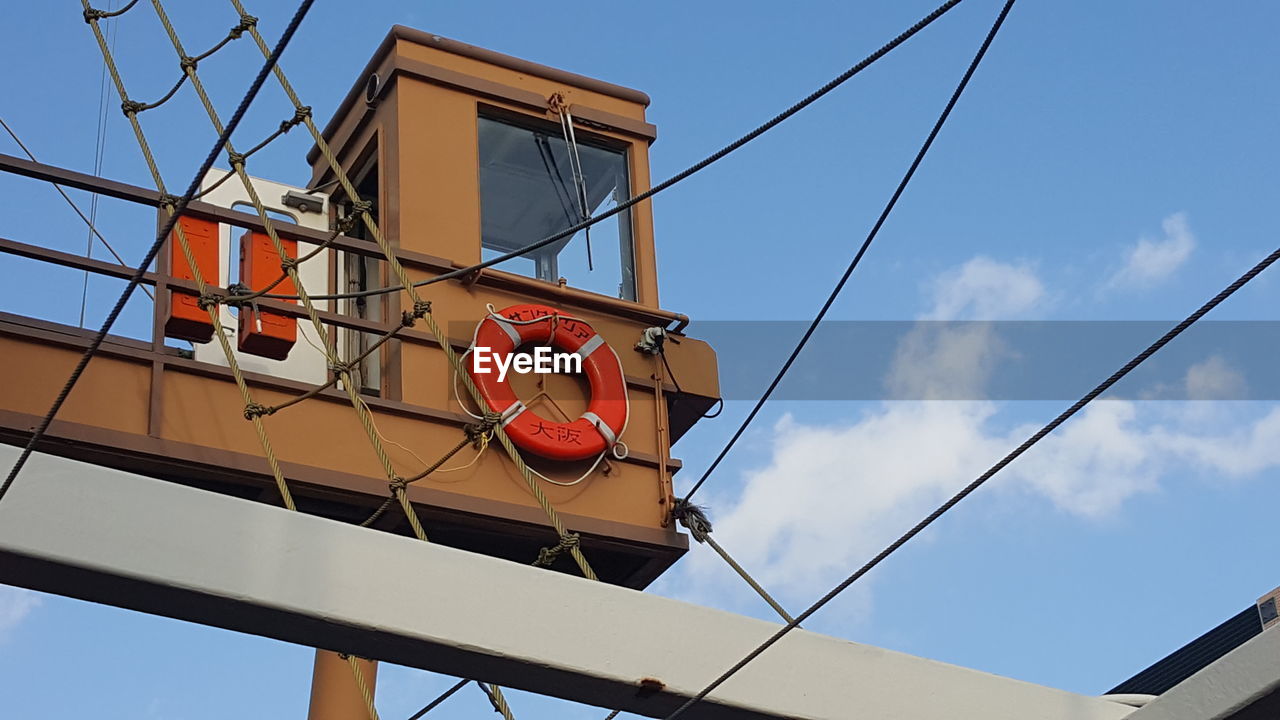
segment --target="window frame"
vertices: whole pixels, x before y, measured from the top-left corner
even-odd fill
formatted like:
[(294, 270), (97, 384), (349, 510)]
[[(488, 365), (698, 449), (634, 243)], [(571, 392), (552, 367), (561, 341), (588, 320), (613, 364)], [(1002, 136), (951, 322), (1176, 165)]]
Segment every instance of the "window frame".
[[(559, 123), (542, 116), (524, 113), (504, 107), (478, 102), (476, 112), (476, 194), (481, 223), (479, 252), (483, 257), (484, 247), (483, 228), (484, 206), (483, 190), (480, 184), (481, 152), (479, 137), (480, 120), (486, 119), (535, 132), (543, 132), (559, 138), (563, 138), (563, 131)], [(625, 216), (625, 231), (629, 254), (630, 282), (629, 297), (610, 294), (568, 283), (564, 285), (572, 290), (623, 302), (639, 304), (641, 295), (640, 260), (637, 247), (634, 206), (618, 214), (618, 224), (621, 232)], [(588, 145), (619, 154), (625, 163), (627, 200), (635, 197), (634, 141), (603, 134), (586, 127), (580, 121), (575, 123), (574, 132), (577, 145)], [(493, 270), (541, 283), (557, 285), (558, 279), (547, 279), (495, 266)], [(625, 283), (626, 273), (620, 271)]]

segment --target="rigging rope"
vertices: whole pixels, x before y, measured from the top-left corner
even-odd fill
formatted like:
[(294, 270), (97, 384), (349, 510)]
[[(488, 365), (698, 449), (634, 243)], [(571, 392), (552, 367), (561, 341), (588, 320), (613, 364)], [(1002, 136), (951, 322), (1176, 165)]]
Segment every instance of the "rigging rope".
[[(361, 397), (347, 365), (341, 362), (330, 348), (327, 332), (297, 273), (297, 260), (289, 257), (269, 215), (245, 169), (246, 154), (238, 153), (228, 141), (226, 147), (233, 172), (237, 175), (281, 261), (282, 268), (294, 284), (304, 309), (320, 339), (316, 347), (324, 353), (337, 378), (341, 380), (358, 417), (391, 485), (393, 493), (400, 502), (416, 537), (425, 542), (428, 538), (416, 512), (409, 503), (402, 484), (398, 485), (397, 477), (368, 407)], [(216, 131), (222, 132), (221, 121), (198, 75), (196, 64), (186, 56), (181, 42), (160, 0), (153, 0), (152, 4), (181, 62), (185, 76), (189, 78)], [(274, 411), (252, 401), (246, 388), (244, 392), (246, 418), (252, 420), (258, 429), (264, 451), (275, 470), (278, 466), (260, 418)], [(362, 695), (371, 720), (379, 720), (375, 704), (357, 660), (348, 656), (349, 664)], [(282, 123), (274, 134), (254, 148), (253, 153), (310, 115), (309, 107), (297, 106), (293, 120)], [(403, 325), (408, 326), (430, 309), (425, 303), (415, 306), (414, 314), (406, 313)], [(215, 328), (229, 363), (235, 367), (235, 358), (219, 327)], [(202, 299), (209, 298), (208, 307), (212, 318), (218, 315), (218, 297), (208, 295), (202, 286)], [(296, 510), (283, 477), (277, 477), (287, 508)], [(256, 20), (241, 11), (241, 24), (237, 26), (237, 31), (256, 28)], [(180, 234), (184, 252), (189, 253), (184, 236)]]
[(373, 695), (369, 688), (367, 680), (356, 656), (340, 653), (341, 657), (347, 661), (364, 703), (368, 714), (371, 720), (380, 720), (376, 708)]
[[(178, 215), (187, 205), (230, 136), (239, 125), (245, 113), (313, 4), (315, 0), (301, 0), (297, 10), (236, 108), (230, 120), (199, 167), (183, 195), (177, 198), (166, 197), (164, 205), (171, 213), (160, 229), (154, 241), (128, 281), (126, 287), (96, 333), (47, 412), (35, 429), (0, 487), (0, 502), (8, 491), (61, 408), (90, 361), (100, 348), (135, 288), (139, 286), (151, 263), (176, 225)], [(101, 13), (94, 14), (87, 0), (82, 0), (87, 21), (92, 27), (101, 49), (109, 53), (98, 24)], [(123, 98), (127, 98), (113, 62), (108, 61), (109, 69)], [(126, 113), (140, 137), (136, 114)], [(141, 140), (145, 156), (154, 163), (144, 140)], [(135, 0), (112, 16), (119, 15), (133, 7)]]
[[(233, 171), (240, 179), (245, 191), (282, 263), (282, 268), (287, 272), (297, 291), (301, 303), (319, 338), (319, 346), (325, 350), (329, 364), (337, 370), (336, 375), (343, 385), (389, 482), (394, 482), (396, 475), (389, 456), (376, 431), (368, 407), (363, 402), (347, 367), (331, 350), (326, 329), (307, 293), (298, 274), (296, 261), (290, 258), (276, 230), (275, 225), (245, 169), (245, 156), (237, 151), (229, 141), (226, 148)], [(195, 63), (183, 62), (183, 70), (191, 82), (215, 130), (221, 130), (221, 121), (200, 79)], [(152, 0), (152, 5), (179, 58), (186, 58), (182, 44), (160, 0)], [(246, 400), (246, 412), (257, 423), (263, 415), (270, 415), (271, 409)], [(409, 520), (416, 536), (425, 541), (425, 531), (415, 516), (410, 516)], [(242, 22), (238, 27), (253, 29), (257, 23)], [(305, 117), (301, 107), (294, 117)], [(218, 299), (214, 296), (211, 304), (216, 306)], [(249, 17), (246, 13), (241, 13), (242, 18)]]
[(785, 621), (792, 622), (793, 618), (752, 575), (745, 570), (712, 536), (712, 526), (703, 508), (682, 499), (676, 501), (671, 515), (687, 529), (697, 542), (707, 544)]
[[(359, 217), (381, 250), (388, 265), (413, 304), (413, 315), (425, 321), (431, 334), (436, 338), (453, 371), (461, 376), (464, 386), (484, 413), (489, 411), (470, 376), (464, 372), (459, 357), (429, 311), (430, 305), (418, 296), (415, 283), (411, 281), (371, 214), (369, 205), (364, 205), (359, 213)], [(499, 425), (494, 430), (494, 436), (512, 461), (561, 541), (566, 541), (570, 536), (559, 516), (514, 445)], [(362, 199), (311, 117), (307, 115), (303, 122), (335, 176), (342, 190), (353, 203), (360, 203)], [(304, 106), (281, 68), (275, 67), (274, 73), (285, 93), (297, 110)], [(569, 552), (585, 577), (595, 580), (599, 578), (580, 549), (575, 546)], [(256, 28), (250, 27), (249, 32), (261, 51), (266, 52), (267, 46)], [(230, 0), (233, 7), (242, 15), (247, 13), (239, 0)], [(407, 497), (402, 490), (398, 493), (401, 507), (410, 508)], [(313, 296), (318, 299), (326, 296)]]

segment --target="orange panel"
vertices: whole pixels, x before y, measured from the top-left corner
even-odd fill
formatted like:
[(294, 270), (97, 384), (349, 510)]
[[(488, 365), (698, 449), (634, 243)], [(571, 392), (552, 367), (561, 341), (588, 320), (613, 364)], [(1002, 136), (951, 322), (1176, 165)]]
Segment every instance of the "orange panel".
[[(168, 245), (169, 274), (175, 277), (195, 281), (195, 275), (181, 247), (178, 237), (178, 227), (182, 231), (202, 277), (206, 282), (217, 284), (220, 276), (219, 249), (219, 226), (216, 222), (184, 216), (178, 219), (178, 225), (171, 235)], [(208, 311), (199, 306), (197, 294), (181, 291), (171, 291), (169, 312), (164, 328), (165, 336), (201, 343), (209, 342), (212, 338), (213, 326)]]
[[(297, 338), (296, 319), (287, 316), (258, 310), (251, 305), (239, 309), (239, 349), (244, 352), (281, 361), (287, 357)], [(241, 282), (254, 291), (267, 287), (282, 275), (281, 259), (268, 235), (262, 233), (246, 232), (240, 239)], [(295, 294), (295, 284), (287, 277), (270, 292), (288, 295)], [(297, 241), (280, 239), (288, 257), (297, 257)]]

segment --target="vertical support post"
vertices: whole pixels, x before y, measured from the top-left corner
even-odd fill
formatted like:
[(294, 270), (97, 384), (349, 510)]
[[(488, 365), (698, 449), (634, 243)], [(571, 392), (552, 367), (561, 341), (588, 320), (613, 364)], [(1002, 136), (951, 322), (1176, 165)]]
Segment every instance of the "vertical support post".
[[(154, 287), (152, 335), (152, 350), (157, 354), (157, 358), (153, 360), (150, 374), (148, 432), (151, 437), (160, 438), (163, 419), (163, 386), (165, 365), (158, 355), (165, 351), (165, 340), (164, 325), (168, 316), (170, 299), (167, 284), (169, 268), (164, 262), (156, 262), (157, 281)], [(172, 238), (165, 238), (166, 247), (161, 248), (158, 258), (169, 258), (168, 244)]]
[(660, 519), (662, 527), (669, 527), (671, 523), (671, 514), (674, 503), (674, 490), (669, 461), (670, 455), (670, 420), (665, 395), (666, 371), (661, 355), (654, 355), (655, 371), (652, 376), (654, 384), (656, 431), (660, 493), (659, 505)]
[[(335, 652), (317, 649), (315, 656), (308, 720), (365, 720), (369, 714), (361, 692), (356, 682), (347, 659)], [(375, 691), (377, 666), (376, 661), (360, 659), (359, 663), (371, 693)]]

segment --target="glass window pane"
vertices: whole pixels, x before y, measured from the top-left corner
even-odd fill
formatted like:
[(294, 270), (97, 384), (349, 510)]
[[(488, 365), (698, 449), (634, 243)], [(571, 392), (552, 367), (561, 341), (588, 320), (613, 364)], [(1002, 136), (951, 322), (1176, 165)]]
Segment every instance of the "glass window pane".
[[(487, 117), (479, 117), (479, 147), (482, 224), (482, 260), (516, 250), (578, 223), (583, 215), (581, 195), (586, 195), (586, 215), (598, 215), (630, 197), (626, 152), (592, 144), (579, 135), (576, 142), (583, 178), (581, 192), (575, 181), (568, 144), (558, 130), (541, 130)], [(554, 283), (565, 277), (568, 286), (630, 300), (635, 300), (634, 260), (629, 211), (625, 211), (590, 228), (589, 250), (586, 230), (503, 265), (499, 268)]]

